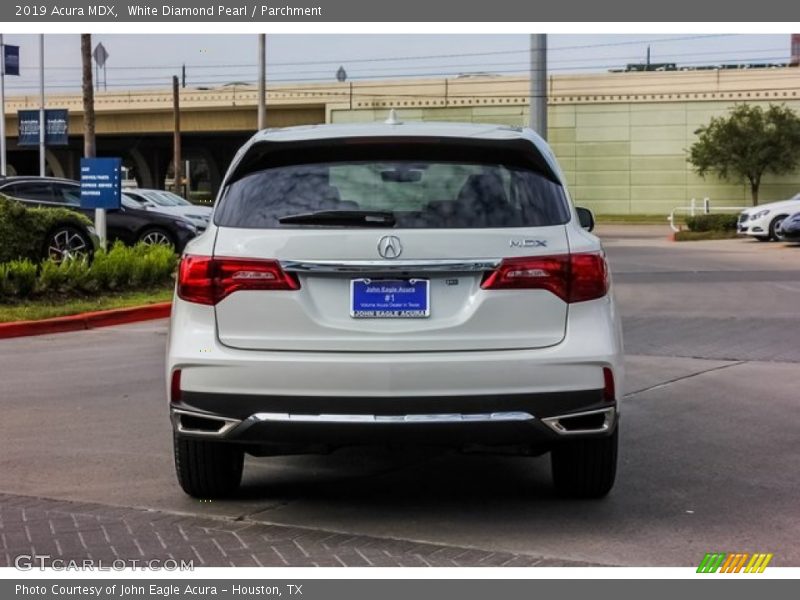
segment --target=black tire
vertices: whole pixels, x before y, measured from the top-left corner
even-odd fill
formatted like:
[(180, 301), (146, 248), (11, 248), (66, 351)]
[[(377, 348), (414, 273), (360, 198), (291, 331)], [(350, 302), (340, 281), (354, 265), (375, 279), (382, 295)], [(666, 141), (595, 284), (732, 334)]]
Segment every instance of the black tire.
[(176, 472), (179, 484), (185, 493), (195, 498), (206, 499), (227, 497), (235, 493), (240, 485), (243, 471), (244, 451), (237, 445), (205, 440), (182, 437), (174, 434), (174, 455)]
[(84, 258), (91, 260), (93, 255), (94, 247), (92, 240), (88, 233), (80, 228), (73, 225), (59, 225), (51, 230), (46, 237), (42, 252), (45, 259), (50, 258), (59, 263), (66, 259), (73, 258)]
[(779, 226), (786, 217), (786, 215), (780, 215), (772, 220), (769, 227), (769, 234), (768, 239), (772, 240), (781, 241), (783, 238), (776, 232)]
[(551, 462), (553, 478), (556, 489), (561, 495), (574, 498), (600, 498), (606, 496), (612, 488), (615, 482), (618, 447), (618, 426), (612, 435), (606, 437), (572, 440), (564, 443), (551, 450)]
[(771, 237), (769, 236), (754, 236), (757, 241), (762, 242), (769, 242), (771, 241)]
[(140, 232), (140, 233), (137, 239), (138, 242), (149, 244), (161, 244), (170, 246), (174, 249), (176, 246), (174, 236), (167, 230), (157, 227), (150, 227)]

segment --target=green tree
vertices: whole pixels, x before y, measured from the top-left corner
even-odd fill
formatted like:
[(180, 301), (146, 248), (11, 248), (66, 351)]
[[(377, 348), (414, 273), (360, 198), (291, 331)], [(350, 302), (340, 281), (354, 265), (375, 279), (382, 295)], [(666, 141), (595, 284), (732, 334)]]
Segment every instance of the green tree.
[(794, 171), (800, 162), (800, 117), (792, 110), (784, 105), (770, 105), (767, 109), (747, 104), (739, 104), (732, 108), (726, 116), (712, 118), (709, 124), (696, 130), (697, 140), (690, 148), (688, 160), (698, 174), (704, 177), (709, 173), (714, 173), (722, 179), (749, 183), (753, 204), (758, 205), (759, 186), (765, 173), (784, 174)]

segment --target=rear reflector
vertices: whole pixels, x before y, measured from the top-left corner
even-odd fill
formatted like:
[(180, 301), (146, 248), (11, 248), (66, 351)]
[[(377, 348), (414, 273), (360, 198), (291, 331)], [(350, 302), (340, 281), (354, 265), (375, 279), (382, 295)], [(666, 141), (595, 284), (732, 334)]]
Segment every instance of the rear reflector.
[(543, 289), (551, 292), (566, 302), (572, 303), (590, 300), (605, 296), (609, 288), (608, 268), (604, 256), (600, 253), (581, 253), (577, 254), (537, 257), (518, 257), (504, 259), (496, 269), (487, 275), (481, 285), (483, 289), (491, 290), (504, 289)]
[(244, 290), (296, 290), (301, 287), (295, 278), (283, 271), (278, 262), (273, 260), (226, 258), (217, 258), (204, 256), (188, 255), (182, 258), (179, 269), (177, 292), (181, 299), (199, 304), (214, 305), (234, 292)]
[(181, 387), (181, 369), (177, 369), (172, 372), (170, 391), (170, 402), (173, 404), (179, 404), (182, 398)]
[(607, 367), (603, 367), (604, 385), (604, 400), (612, 402), (616, 400), (616, 394), (614, 376), (612, 370)]

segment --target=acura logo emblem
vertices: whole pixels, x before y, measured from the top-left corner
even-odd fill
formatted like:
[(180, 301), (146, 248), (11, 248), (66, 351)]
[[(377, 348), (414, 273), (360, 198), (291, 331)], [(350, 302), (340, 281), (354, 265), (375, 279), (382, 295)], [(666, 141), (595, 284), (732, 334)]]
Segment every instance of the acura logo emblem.
[(400, 239), (395, 236), (383, 236), (378, 243), (378, 252), (383, 258), (392, 259), (399, 257), (402, 252), (402, 245)]

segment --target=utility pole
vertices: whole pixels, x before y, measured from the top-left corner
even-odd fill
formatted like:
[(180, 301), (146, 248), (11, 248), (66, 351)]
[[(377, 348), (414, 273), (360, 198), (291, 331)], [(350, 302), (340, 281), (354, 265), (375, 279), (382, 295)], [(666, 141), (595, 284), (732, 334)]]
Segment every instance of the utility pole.
[(2, 111), (0, 114), (0, 176), (6, 177), (7, 172), (7, 159), (6, 136), (5, 103), (5, 48), (3, 41), (3, 34), (0, 34), (0, 104), (2, 107)]
[(547, 140), (547, 34), (530, 34), (530, 127), (544, 139)]
[[(94, 90), (92, 74), (92, 46), (91, 34), (81, 34), (82, 87), (84, 143), (84, 158), (94, 158), (96, 154), (95, 120), (94, 101)], [(101, 248), (106, 248), (107, 233), (106, 210), (102, 208), (95, 208), (95, 225)]]
[(173, 160), (174, 172), (174, 182), (175, 193), (180, 194), (182, 182), (181, 141), (180, 118), (180, 105), (179, 80), (177, 76), (173, 76), (173, 102), (174, 124)]
[(92, 61), (91, 34), (81, 34), (82, 79), (83, 113), (84, 139), (84, 158), (94, 158), (96, 154), (95, 123), (94, 98), (94, 92), (92, 70)]
[(265, 34), (261, 33), (258, 37), (258, 63), (259, 67), (258, 82), (258, 113), (257, 126), (259, 131), (266, 128), (266, 43)]
[(44, 177), (46, 174), (46, 154), (45, 150), (46, 132), (45, 107), (44, 66), (44, 34), (39, 34), (39, 41), (40, 75), (40, 99), (39, 122), (39, 150), (40, 176)]

